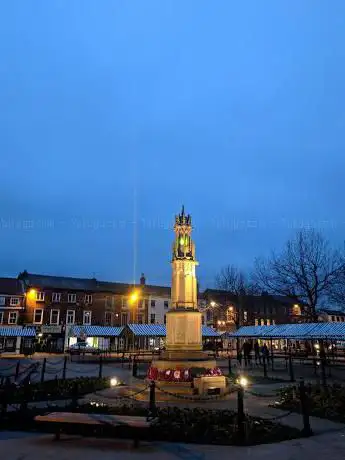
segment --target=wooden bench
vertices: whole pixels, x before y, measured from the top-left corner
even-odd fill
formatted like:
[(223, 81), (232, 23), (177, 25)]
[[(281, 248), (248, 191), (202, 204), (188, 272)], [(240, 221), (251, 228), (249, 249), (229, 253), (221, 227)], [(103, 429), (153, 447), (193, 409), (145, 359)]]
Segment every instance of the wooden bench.
[[(139, 446), (139, 439), (148, 439), (151, 423), (145, 417), (84, 413), (57, 412), (53, 412), (48, 414), (36, 416), (34, 420), (47, 431), (55, 433), (55, 439), (60, 440), (61, 433), (70, 434), (76, 434), (86, 436), (93, 436), (112, 437), (117, 435), (120, 437), (133, 439), (135, 448)], [(52, 431), (48, 428), (53, 428)]]

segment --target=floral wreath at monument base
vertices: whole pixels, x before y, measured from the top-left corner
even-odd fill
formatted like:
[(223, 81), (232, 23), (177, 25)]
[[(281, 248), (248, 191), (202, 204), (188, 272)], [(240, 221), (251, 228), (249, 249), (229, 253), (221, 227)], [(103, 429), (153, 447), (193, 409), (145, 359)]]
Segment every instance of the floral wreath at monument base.
[(208, 368), (190, 368), (174, 369), (170, 369), (160, 370), (156, 368), (151, 366), (148, 370), (147, 374), (147, 378), (151, 380), (160, 381), (183, 382), (192, 382), (194, 377), (211, 376), (219, 376), (223, 375), (220, 368), (206, 369)]

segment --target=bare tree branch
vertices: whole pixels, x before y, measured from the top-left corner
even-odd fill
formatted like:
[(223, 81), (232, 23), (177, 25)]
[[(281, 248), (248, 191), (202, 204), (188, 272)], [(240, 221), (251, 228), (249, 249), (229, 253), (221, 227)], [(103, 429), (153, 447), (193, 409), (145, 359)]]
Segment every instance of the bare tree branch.
[[(254, 275), (256, 281), (261, 288), (273, 293), (299, 299), (308, 306), (308, 314), (312, 320), (317, 319), (316, 308), (321, 300), (327, 296), (331, 296), (339, 282), (339, 278), (343, 273), (345, 281), (345, 265), (343, 256), (339, 252), (330, 248), (328, 241), (324, 239), (323, 235), (314, 230), (302, 230), (297, 233), (295, 237), (287, 242), (281, 254), (272, 253), (269, 258), (256, 260)], [(345, 299), (345, 288), (344, 290), (344, 301)]]
[(218, 289), (226, 290), (237, 296), (244, 295), (255, 294), (255, 286), (243, 272), (234, 265), (228, 265), (223, 267), (220, 272), (216, 276), (216, 285)]

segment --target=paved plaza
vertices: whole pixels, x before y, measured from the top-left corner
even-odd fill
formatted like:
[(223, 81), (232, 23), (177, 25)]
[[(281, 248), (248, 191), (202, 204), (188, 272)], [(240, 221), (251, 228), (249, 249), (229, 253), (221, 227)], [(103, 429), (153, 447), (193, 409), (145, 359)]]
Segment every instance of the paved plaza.
[[(311, 427), (316, 436), (273, 444), (250, 447), (193, 445), (161, 443), (142, 443), (139, 449), (134, 450), (130, 441), (118, 440), (83, 439), (78, 437), (64, 437), (62, 442), (54, 442), (51, 435), (11, 432), (0, 432), (0, 444), (4, 457), (10, 460), (28, 460), (42, 458), (63, 460), (72, 458), (76, 460), (80, 458), (84, 460), (94, 459), (95, 455), (101, 454), (104, 460), (112, 458), (131, 459), (139, 458), (162, 459), (182, 459), (195, 460), (228, 458), (230, 454), (232, 459), (266, 459), (279, 457), (280, 460), (296, 460), (309, 458), (322, 459), (327, 456), (333, 460), (343, 459), (345, 446), (345, 425), (314, 417), (310, 417)], [(289, 383), (257, 383), (250, 386), (245, 394), (245, 410), (248, 414), (268, 419), (278, 417), (280, 423), (302, 429), (302, 418), (300, 414), (288, 413), (268, 406), (274, 403), (276, 390)], [(168, 398), (158, 389), (156, 393), (157, 404), (162, 406), (199, 407), (214, 409), (237, 409), (236, 392), (217, 401), (203, 402), (193, 402), (176, 398)], [(134, 378), (128, 364), (105, 363), (103, 367), (103, 375), (109, 377), (115, 376), (123, 380), (127, 385), (126, 389), (144, 387), (143, 380)], [(73, 360), (68, 362), (67, 373), (68, 378), (80, 376), (97, 376), (99, 369), (98, 362), (82, 363)], [(83, 397), (87, 401), (100, 401), (111, 405), (123, 404), (123, 400), (118, 401), (116, 397), (120, 388), (106, 390)], [(45, 379), (50, 379), (61, 375), (62, 356), (49, 356)], [(4, 359), (1, 363), (3, 370), (16, 361)], [(147, 405), (145, 394), (143, 400), (133, 403)], [(20, 365), (27, 366), (29, 361), (24, 359)], [(42, 364), (42, 355), (35, 358)], [(262, 372), (258, 369), (250, 373), (255, 374)], [(266, 397), (259, 397), (254, 394), (266, 395)]]
[(142, 443), (138, 449), (134, 449), (131, 442), (120, 440), (104, 440), (67, 436), (60, 442), (53, 441), (52, 435), (45, 435), (25, 433), (0, 432), (0, 447), (3, 458), (10, 460), (35, 460), (39, 459), (54, 460), (93, 460), (98, 456), (105, 460), (115, 459), (128, 460), (142, 459), (159, 460), (219, 460), (223, 459), (240, 460), (254, 459), (259, 460), (275, 459), (284, 460), (307, 460), (312, 458), (315, 460), (328, 458), (334, 460), (343, 460), (345, 449), (345, 430), (312, 437), (283, 442), (276, 444), (268, 444), (251, 447), (223, 446), (195, 445), (174, 443)]

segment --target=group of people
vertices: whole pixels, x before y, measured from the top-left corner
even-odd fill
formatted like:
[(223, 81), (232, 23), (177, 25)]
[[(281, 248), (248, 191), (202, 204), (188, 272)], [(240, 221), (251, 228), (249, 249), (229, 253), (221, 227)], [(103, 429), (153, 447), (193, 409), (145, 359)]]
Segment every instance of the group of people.
[(254, 356), (255, 364), (261, 364), (264, 360), (268, 363), (270, 359), (270, 353), (268, 348), (266, 344), (260, 346), (257, 340), (254, 343), (246, 341), (243, 345), (241, 349), (238, 350), (237, 357), (240, 366), (242, 366), (242, 360), (244, 360), (244, 365), (246, 366), (251, 365), (252, 359), (252, 353), (254, 350)]

